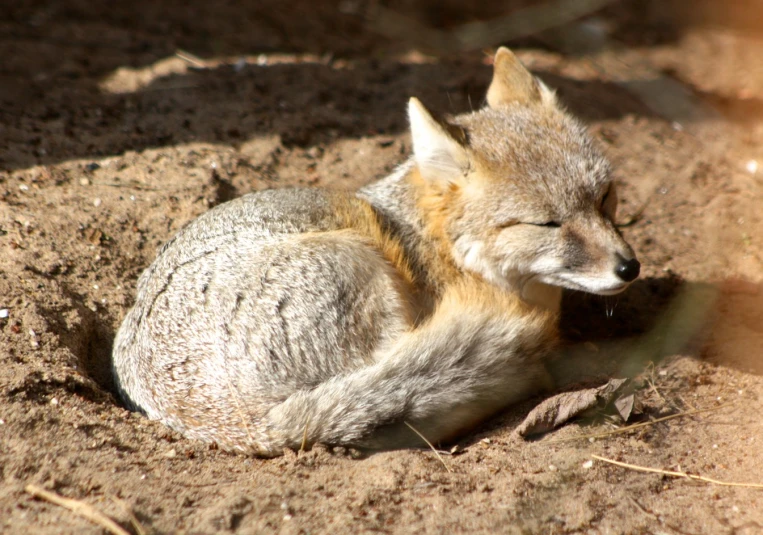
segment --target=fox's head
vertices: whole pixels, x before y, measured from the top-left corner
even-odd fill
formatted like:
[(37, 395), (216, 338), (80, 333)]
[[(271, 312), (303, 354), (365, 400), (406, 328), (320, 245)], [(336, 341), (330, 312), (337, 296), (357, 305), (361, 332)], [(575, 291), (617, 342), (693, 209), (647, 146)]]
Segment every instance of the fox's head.
[(609, 164), (593, 143), (585, 128), (559, 106), (552, 91), (527, 71), (512, 52), (502, 47), (495, 56), (493, 78), (487, 94), (487, 105), (480, 110), (445, 120), (435, 119), (417, 99), (410, 99), (409, 110), (415, 164), (425, 189), (420, 201), (438, 223), (450, 243), (454, 261), (462, 269), (477, 273), (494, 284), (520, 289), (531, 281), (604, 295), (615, 294), (625, 289), (639, 274), (640, 264), (614, 224), (617, 198)]

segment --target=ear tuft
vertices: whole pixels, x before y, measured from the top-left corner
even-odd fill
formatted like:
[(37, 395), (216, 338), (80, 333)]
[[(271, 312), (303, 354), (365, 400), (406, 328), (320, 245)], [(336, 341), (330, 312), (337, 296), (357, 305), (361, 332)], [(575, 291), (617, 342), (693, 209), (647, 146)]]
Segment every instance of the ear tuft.
[(490, 107), (496, 109), (515, 103), (525, 104), (536, 103), (555, 104), (555, 97), (553, 92), (537, 79), (524, 67), (515, 54), (505, 47), (500, 47), (494, 58), (494, 71), (493, 78), (487, 93), (487, 102)]
[(458, 127), (439, 121), (430, 113), (418, 99), (410, 98), (408, 110), (413, 146), (414, 159), (423, 177), (428, 180), (452, 180), (464, 174), (469, 165), (468, 155), (463, 145), (466, 136)]

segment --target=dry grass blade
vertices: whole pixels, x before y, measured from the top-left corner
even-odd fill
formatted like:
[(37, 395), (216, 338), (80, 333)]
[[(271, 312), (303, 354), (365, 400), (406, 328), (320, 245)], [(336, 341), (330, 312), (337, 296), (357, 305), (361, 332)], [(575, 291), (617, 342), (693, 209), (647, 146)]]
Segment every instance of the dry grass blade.
[(731, 403), (726, 404), (704, 409), (700, 409), (683, 412), (663, 417), (650, 421), (635, 424), (609, 431), (598, 433), (581, 435), (545, 441), (546, 444), (596, 438), (602, 438), (607, 436), (629, 432), (639, 428), (645, 427), (669, 420), (693, 415), (703, 413), (715, 411), (731, 405)]
[(402, 422), (407, 426), (423, 440), (431, 449), (449, 473), (452, 473), (452, 471), (445, 462), (443, 458), (439, 452), (429, 440), (421, 433), (410, 424), (407, 422)]
[(729, 486), (751, 488), (763, 489), (763, 484), (751, 483), (743, 483), (723, 481), (684, 472), (669, 471), (660, 469), (635, 465), (614, 460), (592, 454), (592, 458), (611, 464), (625, 468), (643, 472), (654, 473), (675, 477), (691, 479), (708, 483), (725, 486)]
[(308, 430), (310, 421), (308, 420), (305, 424), (302, 440), (301, 446), (299, 451), (302, 452), (306, 451), (308, 440)]
[(25, 491), (35, 497), (40, 498), (70, 510), (76, 514), (81, 516), (102, 527), (114, 535), (129, 535), (131, 534), (107, 516), (88, 504), (84, 502), (63, 497), (55, 493), (43, 489), (33, 484), (30, 484), (25, 487)]

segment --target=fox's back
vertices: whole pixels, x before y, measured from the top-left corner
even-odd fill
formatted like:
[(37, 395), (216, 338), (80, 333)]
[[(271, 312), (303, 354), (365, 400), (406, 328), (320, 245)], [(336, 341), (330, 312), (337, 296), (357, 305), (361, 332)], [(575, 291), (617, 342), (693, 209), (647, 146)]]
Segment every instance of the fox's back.
[[(254, 421), (271, 406), (299, 390), (311, 387), (370, 362), (375, 347), (407, 326), (399, 320), (406, 305), (395, 298), (400, 282), (392, 267), (371, 248), (363, 246), (369, 238), (345, 226), (337, 207), (360, 202), (346, 195), (318, 190), (286, 189), (248, 195), (215, 208), (188, 225), (163, 247), (155, 261), (139, 280), (136, 302), (116, 336), (114, 364), (120, 390), (131, 405), (153, 418), (161, 418), (190, 435), (225, 443), (220, 431), (225, 430), (232, 442), (260, 442), (257, 432), (242, 425), (242, 421)], [(239, 414), (225, 413), (229, 406), (239, 406)]]

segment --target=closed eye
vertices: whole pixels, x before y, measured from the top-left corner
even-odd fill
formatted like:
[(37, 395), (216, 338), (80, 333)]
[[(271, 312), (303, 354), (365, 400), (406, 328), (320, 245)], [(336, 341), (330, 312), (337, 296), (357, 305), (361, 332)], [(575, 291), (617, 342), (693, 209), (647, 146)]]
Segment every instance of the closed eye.
[(537, 223), (528, 223), (535, 226), (549, 227), (552, 228), (557, 228), (561, 227), (561, 223), (560, 223), (556, 221), (547, 221), (549, 222)]

